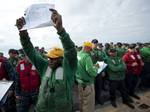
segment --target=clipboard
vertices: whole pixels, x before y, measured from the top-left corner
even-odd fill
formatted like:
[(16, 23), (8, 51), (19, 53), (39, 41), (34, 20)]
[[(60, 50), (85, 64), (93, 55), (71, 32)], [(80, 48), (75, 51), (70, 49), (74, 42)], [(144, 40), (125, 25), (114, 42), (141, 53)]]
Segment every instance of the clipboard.
[(3, 99), (12, 85), (13, 83), (13, 81), (0, 81), (0, 104), (1, 104)]

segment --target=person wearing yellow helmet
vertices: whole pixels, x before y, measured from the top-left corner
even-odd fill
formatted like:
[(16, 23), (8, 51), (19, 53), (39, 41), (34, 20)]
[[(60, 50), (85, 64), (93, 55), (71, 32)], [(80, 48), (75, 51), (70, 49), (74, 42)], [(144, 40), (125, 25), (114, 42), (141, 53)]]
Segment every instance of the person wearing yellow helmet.
[[(52, 10), (52, 14), (51, 18), (55, 25), (54, 27), (56, 28), (57, 32), (60, 37), (61, 42), (63, 46), (63, 50), (59, 48), (52, 48), (47, 54), (48, 60), (42, 57), (34, 48), (31, 42), (27, 32), (26, 30), (22, 31), (20, 31), (20, 37), (21, 43), (25, 52), (40, 74), (40, 75), (42, 79), (40, 88), (39, 95), (36, 108), (36, 112), (73, 112), (73, 96), (72, 92), (74, 80), (74, 76), (76, 71), (77, 65), (77, 52), (75, 46), (75, 45), (70, 38), (69, 34), (66, 32), (64, 28), (63, 28), (61, 15), (55, 10), (54, 9), (50, 9), (51, 12)], [(24, 18), (20, 18), (16, 20), (16, 25), (18, 29), (21, 29), (25, 23)]]
[(54, 69), (55, 69), (63, 64), (62, 63), (64, 53), (63, 49), (57, 47), (53, 47), (55, 48), (50, 49), (46, 55), (50, 61), (49, 62), (49, 66)]
[(92, 50), (92, 46), (93, 44), (91, 42), (87, 41), (88, 42), (84, 42), (83, 45), (83, 51), (88, 52), (86, 53), (90, 53)]
[(63, 57), (64, 53), (63, 49), (57, 47), (53, 47), (55, 48), (50, 49), (48, 53), (47, 52), (47, 57), (52, 58), (54, 58)]
[(81, 105), (80, 111), (83, 112), (94, 112), (95, 108), (95, 97), (94, 82), (94, 78), (96, 77), (98, 69), (98, 65), (96, 66), (94, 66), (91, 58), (90, 53), (92, 50), (92, 43), (90, 42), (84, 42), (83, 44), (83, 48), (79, 53), (77, 57), (78, 57), (78, 65), (76, 75), (76, 80), (78, 84), (79, 94), (80, 105)]

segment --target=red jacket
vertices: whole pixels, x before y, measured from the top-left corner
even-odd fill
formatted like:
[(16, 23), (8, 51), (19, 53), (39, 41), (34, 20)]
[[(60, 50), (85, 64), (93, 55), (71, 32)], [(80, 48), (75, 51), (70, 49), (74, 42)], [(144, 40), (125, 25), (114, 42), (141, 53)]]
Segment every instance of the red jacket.
[(9, 80), (9, 77), (4, 64), (7, 59), (8, 58), (2, 57), (0, 57), (0, 80), (4, 79)]
[(20, 61), (17, 67), (17, 71), (19, 75), (21, 88), (21, 91), (28, 92), (30, 92), (38, 90), (40, 85), (40, 77), (37, 71), (34, 66), (30, 63), (26, 63), (23, 59), (22, 61)]
[(134, 53), (136, 59), (138, 64), (138, 68), (137, 66), (139, 73), (140, 75), (142, 70), (143, 69), (144, 63), (143, 61), (140, 53), (139, 50), (136, 50)]
[[(140, 74), (142, 70), (142, 64), (138, 62), (140, 61), (141, 63), (140, 54), (137, 52), (130, 52), (128, 51), (123, 57), (123, 59), (127, 66), (127, 73), (130, 73), (128, 72), (135, 74), (136, 75), (140, 75)], [(135, 62), (137, 65), (136, 66), (132, 66)]]

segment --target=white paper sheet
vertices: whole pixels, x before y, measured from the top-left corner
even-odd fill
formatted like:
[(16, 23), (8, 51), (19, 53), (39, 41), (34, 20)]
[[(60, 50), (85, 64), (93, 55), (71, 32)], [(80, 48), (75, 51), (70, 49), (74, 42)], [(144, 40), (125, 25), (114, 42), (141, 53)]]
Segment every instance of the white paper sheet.
[(100, 67), (99, 68), (97, 73), (99, 74), (100, 73), (106, 68), (107, 64), (105, 63), (103, 62), (105, 61), (98, 61), (97, 64), (99, 64)]
[(52, 4), (34, 4), (32, 5), (28, 8), (27, 9), (25, 12), (25, 18), (24, 16), (25, 20), (26, 23), (21, 30), (25, 30), (29, 29), (38, 28), (50, 26), (54, 25), (51, 19), (51, 16), (52, 12), (48, 9), (54, 9), (54, 5)]
[(0, 81), (0, 102), (4, 96), (13, 83), (13, 81)]

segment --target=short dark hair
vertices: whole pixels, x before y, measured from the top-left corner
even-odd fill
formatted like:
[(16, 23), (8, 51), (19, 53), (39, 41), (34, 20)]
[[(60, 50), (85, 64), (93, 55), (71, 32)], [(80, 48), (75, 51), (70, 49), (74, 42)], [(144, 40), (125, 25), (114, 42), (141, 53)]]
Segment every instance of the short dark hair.
[(18, 50), (12, 49), (10, 49), (8, 53), (11, 54), (9, 53), (15, 54), (19, 54)]
[(122, 45), (122, 43), (121, 42), (117, 42), (117, 46), (121, 47)]
[(117, 52), (117, 50), (113, 48), (112, 48), (108, 51), (111, 52)]
[(98, 40), (97, 39), (93, 39), (91, 42), (95, 44), (99, 43), (98, 42)]
[(16, 50), (14, 49), (9, 49), (8, 54), (9, 52), (9, 54), (14, 52)]
[(130, 44), (129, 47), (130, 49), (134, 49), (136, 46), (136, 44)]

